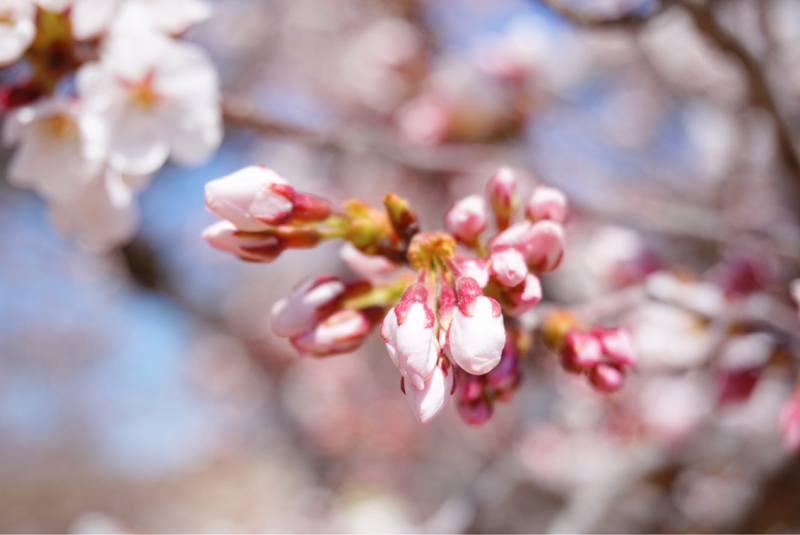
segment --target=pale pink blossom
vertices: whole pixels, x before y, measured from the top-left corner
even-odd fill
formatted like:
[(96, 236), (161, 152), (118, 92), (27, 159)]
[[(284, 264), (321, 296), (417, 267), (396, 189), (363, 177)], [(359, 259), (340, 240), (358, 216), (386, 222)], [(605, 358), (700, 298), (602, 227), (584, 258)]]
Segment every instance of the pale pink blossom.
[(391, 309), (382, 322), (380, 331), (385, 343), (390, 357), (405, 379), (417, 389), (422, 390), (427, 379), (431, 376), (437, 363), (440, 350), (438, 341), (434, 337), (435, 316), (426, 303), (428, 291), (419, 283), (407, 287), (399, 303)]
[(602, 356), (602, 345), (597, 337), (589, 332), (577, 329), (572, 329), (565, 334), (560, 354), (561, 358), (561, 363), (565, 370), (574, 373), (580, 373), (600, 363)]
[(279, 301), (272, 307), (272, 330), (279, 336), (289, 338), (299, 335), (313, 327), (320, 318), (327, 316), (344, 296), (346, 289), (346, 284), (335, 276), (324, 276), (310, 277), (298, 284), (290, 296)]
[(636, 351), (632, 334), (627, 328), (601, 328), (594, 328), (594, 330), (602, 345), (604, 354), (613, 362), (620, 365), (632, 365), (636, 363)]
[(544, 220), (534, 223), (524, 221), (513, 225), (490, 240), (489, 247), (490, 251), (496, 251), (503, 247), (508, 246), (515, 248), (524, 256), (529, 269), (542, 272), (548, 272), (554, 270), (559, 264), (564, 254), (564, 230), (562, 225), (550, 220)]
[(535, 306), (541, 299), (543, 295), (541, 283), (538, 277), (531, 273), (526, 276), (523, 282), (505, 293), (506, 298), (503, 302), (504, 306), (504, 312), (510, 316), (515, 317), (523, 314)]
[(458, 305), (454, 312), (452, 322), (447, 335), (451, 354), (456, 364), (472, 375), (483, 375), (495, 367), (500, 360), (506, 337), (500, 305), (493, 299), (484, 296), (477, 282), (473, 279), (461, 276), (456, 283)]
[(205, 187), (205, 200), (207, 208), (216, 215), (230, 221), (240, 230), (257, 231), (268, 229), (273, 223), (277, 223), (289, 216), (293, 211), (292, 191), (287, 191), (288, 182), (278, 174), (270, 169), (260, 166), (249, 166), (225, 177), (207, 183)]
[(459, 266), (463, 276), (475, 279), (478, 284), (481, 288), (485, 288), (489, 281), (490, 276), (489, 269), (489, 265), (487, 259), (477, 258), (473, 258), (460, 262)]
[(329, 316), (305, 332), (291, 339), (291, 342), (299, 352), (316, 356), (323, 356), (351, 352), (359, 347), (371, 330), (372, 324), (363, 312), (351, 309), (342, 309)]
[(592, 368), (589, 374), (589, 383), (598, 391), (606, 393), (610, 393), (615, 392), (621, 388), (624, 382), (625, 374), (624, 369), (620, 366), (613, 364), (603, 363), (599, 363)]
[(487, 218), (485, 202), (479, 195), (471, 195), (456, 202), (448, 211), (445, 216), (445, 228), (457, 239), (469, 245), (474, 244), (487, 225)]
[(520, 252), (515, 249), (510, 247), (506, 247), (495, 251), (491, 254), (489, 268), (489, 272), (492, 278), (502, 286), (508, 288), (512, 288), (523, 282), (528, 274), (528, 271), (525, 259)]
[(91, 111), (102, 115), (109, 124), (109, 164), (124, 172), (134, 174), (150, 173), (161, 167), (170, 155), (177, 163), (198, 164), (207, 159), (220, 144), (222, 136), (220, 101), (217, 73), (206, 53), (198, 46), (151, 33), (144, 35), (124, 35), (106, 39), (98, 61), (85, 64), (77, 71), (77, 92)]
[(438, 364), (420, 389), (416, 388), (413, 384), (405, 384), (404, 389), (409, 403), (415, 416), (421, 425), (425, 425), (441, 412), (453, 389), (454, 369), (449, 365), (445, 368)]
[(33, 41), (36, 34), (35, 18), (37, 10), (30, 0), (0, 0), (0, 67), (8, 66), (19, 59)]
[(106, 168), (84, 187), (78, 195), (65, 201), (55, 201), (48, 208), (51, 223), (61, 233), (74, 237), (87, 249), (99, 252), (105, 252), (129, 240), (135, 234), (138, 223), (138, 216), (134, 205), (132, 192), (120, 174), (112, 169)]
[(793, 299), (795, 303), (798, 308), (798, 317), (800, 317), (800, 279), (794, 279), (791, 283), (790, 292)]
[(491, 207), (496, 216), (498, 226), (500, 230), (505, 230), (514, 211), (518, 202), (516, 190), (517, 181), (516, 176), (513, 170), (507, 167), (501, 167), (488, 181), (486, 193)]
[(800, 450), (800, 395), (795, 393), (786, 401), (781, 410), (779, 417), (779, 426), (784, 447), (787, 451), (794, 452)]
[(403, 138), (412, 143), (422, 145), (435, 145), (444, 141), (448, 135), (453, 113), (451, 107), (443, 97), (431, 92), (420, 95), (405, 103), (397, 112), (397, 123)]
[(361, 276), (369, 280), (382, 281), (382, 276), (395, 270), (399, 267), (382, 255), (368, 255), (362, 252), (350, 243), (346, 242), (340, 250), (340, 257), (350, 268)]
[(122, 0), (74, 0), (71, 2), (70, 19), (73, 36), (78, 40), (86, 40), (98, 37), (108, 30)]
[(78, 102), (64, 99), (49, 99), (35, 105), (21, 108), (8, 115), (4, 124), (4, 142), (19, 145), (12, 158), (8, 171), (9, 182), (14, 186), (33, 189), (47, 199), (64, 200), (77, 196), (82, 192), (85, 185), (99, 174), (104, 164), (106, 136), (103, 122), (96, 116), (82, 113)]
[(545, 219), (551, 220), (562, 224), (566, 221), (567, 213), (567, 199), (563, 192), (554, 188), (543, 186), (538, 186), (533, 191), (526, 205), (525, 212), (527, 217), (534, 222)]
[(214, 247), (223, 251), (237, 255), (242, 260), (254, 262), (270, 262), (279, 256), (283, 249), (280, 239), (274, 235), (260, 236), (245, 235), (232, 223), (228, 221), (220, 221), (211, 225), (204, 230), (201, 237)]
[(152, 31), (174, 36), (182, 33), (192, 26), (210, 18), (212, 13), (211, 7), (208, 2), (200, 0), (125, 0), (121, 5), (111, 27), (111, 33), (126, 32)]

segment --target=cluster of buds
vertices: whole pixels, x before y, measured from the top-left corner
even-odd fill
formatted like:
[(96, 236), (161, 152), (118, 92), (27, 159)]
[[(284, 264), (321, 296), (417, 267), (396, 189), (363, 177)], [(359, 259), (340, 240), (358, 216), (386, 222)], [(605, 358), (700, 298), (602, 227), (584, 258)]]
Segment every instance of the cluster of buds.
[(514, 337), (508, 336), (499, 363), (489, 372), (483, 375), (474, 375), (462, 369), (458, 371), (456, 388), (457, 408), (462, 420), (471, 425), (481, 425), (492, 416), (495, 402), (506, 402), (511, 400), (522, 379), (519, 356)]
[(629, 330), (622, 327), (609, 328), (597, 325), (584, 328), (574, 316), (566, 312), (556, 312), (549, 315), (545, 322), (544, 333), (546, 344), (558, 354), (562, 368), (569, 373), (586, 376), (590, 385), (599, 392), (608, 393), (615, 392), (621, 388), (624, 382), (627, 369), (636, 363), (636, 353), (633, 338)]
[(487, 192), (496, 231), (487, 241), (481, 236), (490, 224), (484, 198), (474, 195), (456, 203), (445, 215), (446, 232), (421, 232), (416, 214), (405, 199), (390, 193), (384, 199), (384, 210), (375, 209), (357, 201), (348, 201), (340, 212), (334, 209), (326, 200), (297, 191), (271, 169), (253, 166), (206, 185), (206, 204), (210, 211), (225, 220), (208, 227), (202, 236), (212, 245), (248, 261), (272, 262), (286, 249), (311, 247), (327, 239), (341, 239), (347, 242), (345, 251), (351, 265), (372, 266), (379, 259), (381, 277), (347, 282), (333, 276), (315, 277), (300, 284), (291, 296), (273, 307), (273, 330), (280, 336), (288, 338), (299, 352), (320, 357), (355, 350), (378, 323), (389, 357), (401, 374), (401, 386), (419, 422), (424, 425), (440, 413), (450, 395), (457, 391), (459, 413), (467, 423), (480, 424), (490, 417), (495, 401), (509, 401), (520, 380), (520, 361), (514, 333), (513, 318), (532, 308), (543, 296), (537, 273), (555, 270), (563, 254), (566, 201), (563, 194), (545, 186), (535, 189), (526, 206), (524, 221), (513, 223), (519, 205), (514, 173), (504, 167), (490, 179)]

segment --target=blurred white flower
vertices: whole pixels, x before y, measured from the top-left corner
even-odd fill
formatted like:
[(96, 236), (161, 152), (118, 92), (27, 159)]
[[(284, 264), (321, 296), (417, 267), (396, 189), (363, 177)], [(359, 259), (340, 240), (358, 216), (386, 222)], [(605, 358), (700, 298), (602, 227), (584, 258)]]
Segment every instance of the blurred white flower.
[(107, 251), (133, 237), (138, 225), (138, 216), (133, 201), (132, 191), (120, 173), (110, 168), (105, 168), (85, 187), (78, 197), (64, 202), (53, 202), (49, 208), (49, 215), (53, 226), (61, 233), (74, 237), (87, 249), (99, 252)]
[(8, 171), (9, 182), (17, 187), (34, 189), (46, 199), (64, 200), (78, 195), (82, 189), (100, 170), (106, 154), (106, 137), (103, 123), (98, 117), (83, 113), (77, 101), (64, 99), (45, 100), (38, 104), (16, 110), (5, 119), (3, 136), (5, 143), (19, 145), (11, 161)]
[[(128, 0), (123, 2), (111, 26), (111, 33), (128, 32), (151, 31), (173, 36), (183, 33), (191, 26), (210, 18), (212, 12), (209, 4), (201, 0)], [(87, 0), (96, 2), (100, 0)]]
[(137, 35), (129, 34), (109, 37), (98, 61), (84, 65), (78, 72), (77, 80), (78, 92), (92, 111), (103, 114), (109, 123), (109, 164), (123, 173), (146, 174), (159, 169), (171, 154), (178, 163), (193, 164), (202, 162), (219, 146), (222, 136), (221, 112), (217, 73), (205, 52), (195, 45), (178, 42), (153, 33)]
[(33, 40), (36, 34), (35, 21), (36, 10), (34, 4), (29, 0), (0, 0), (0, 67), (9, 65), (21, 57)]

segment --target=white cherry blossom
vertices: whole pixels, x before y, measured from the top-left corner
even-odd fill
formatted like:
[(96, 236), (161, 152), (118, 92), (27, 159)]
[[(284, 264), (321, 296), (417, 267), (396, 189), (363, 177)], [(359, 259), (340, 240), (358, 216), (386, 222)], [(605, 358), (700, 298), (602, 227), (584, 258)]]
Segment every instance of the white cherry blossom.
[(10, 65), (20, 58), (32, 42), (36, 34), (35, 20), (36, 10), (35, 5), (29, 0), (0, 0), (0, 67)]

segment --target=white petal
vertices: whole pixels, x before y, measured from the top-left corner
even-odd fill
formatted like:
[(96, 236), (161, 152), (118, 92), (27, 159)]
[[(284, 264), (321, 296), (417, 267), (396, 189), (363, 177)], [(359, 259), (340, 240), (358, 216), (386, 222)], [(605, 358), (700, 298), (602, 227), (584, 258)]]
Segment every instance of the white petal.
[(436, 364), (436, 357), (432, 358), (431, 346), (433, 342), (432, 327), (425, 327), (428, 320), (425, 309), (425, 305), (421, 303), (413, 303), (405, 320), (397, 329), (396, 340), (399, 368), (404, 377), (419, 389), (423, 388), (424, 383), (433, 371)]
[(505, 343), (505, 332), (502, 315), (494, 317), (491, 302), (487, 297), (478, 297), (474, 308), (472, 317), (464, 315), (460, 310), (456, 308), (449, 334), (449, 341), (451, 353), (457, 364), (466, 371), (474, 375), (482, 375), (488, 373), (499, 363), (503, 347)]
[(422, 388), (418, 389), (412, 385), (406, 384), (405, 388), (408, 401), (417, 419), (421, 425), (425, 425), (440, 413), (444, 406), (452, 390), (454, 369), (450, 368), (445, 377), (445, 373), (441, 368), (437, 366)]

